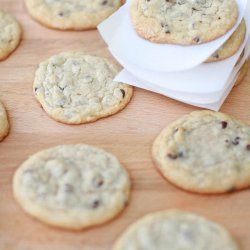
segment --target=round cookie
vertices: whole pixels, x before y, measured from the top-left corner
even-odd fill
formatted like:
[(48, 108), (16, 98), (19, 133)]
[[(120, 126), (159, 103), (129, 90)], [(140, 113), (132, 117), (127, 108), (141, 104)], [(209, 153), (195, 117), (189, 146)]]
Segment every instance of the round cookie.
[(9, 124), (7, 114), (5, 109), (2, 103), (0, 101), (0, 141), (1, 141), (8, 135), (9, 129)]
[(4, 11), (0, 11), (0, 61), (6, 58), (16, 49), (20, 42), (21, 38), (21, 28), (19, 24), (15, 18), (9, 14)]
[(242, 20), (241, 24), (239, 26), (233, 34), (220, 49), (215, 52), (206, 62), (214, 62), (223, 60), (228, 58), (234, 55), (240, 48), (245, 39), (246, 31), (246, 25), (245, 20)]
[(238, 244), (236, 242), (225, 228), (218, 224), (198, 215), (178, 210), (168, 210), (147, 215), (130, 226), (116, 243), (113, 248), (113, 250), (179, 250), (183, 249), (188, 250), (220, 250), (224, 249), (229, 250), (239, 250)]
[(42, 24), (48, 27), (57, 29), (66, 30), (82, 30), (96, 28), (98, 24), (104, 20), (114, 12), (122, 5), (121, 0), (82, 0), (78, 1), (72, 0), (25, 0), (26, 6), (31, 16)]
[(132, 21), (136, 30), (139, 35), (147, 40), (158, 43), (178, 44), (183, 45), (202, 44), (213, 40), (222, 36), (234, 26), (238, 17), (238, 7), (235, 0), (168, 0), (133, 0), (131, 11)]
[(14, 196), (18, 202), (27, 213), (41, 221), (50, 225), (67, 229), (73, 229), (77, 230), (104, 223), (110, 220), (123, 210), (128, 202), (130, 190), (130, 180), (126, 171), (121, 165), (115, 156), (101, 149), (92, 146), (81, 144), (76, 145), (65, 145), (59, 146), (42, 151), (32, 156), (21, 165), (16, 172), (14, 176), (13, 185)]
[(249, 59), (247, 60), (246, 61), (242, 67), (239, 72), (238, 77), (234, 86), (236, 87), (237, 86), (243, 81), (248, 72), (249, 66)]
[(133, 93), (133, 88), (128, 85), (113, 81), (114, 78), (119, 71), (117, 67), (112, 63), (105, 59), (93, 56), (86, 55), (81, 52), (67, 52), (52, 57), (46, 61), (40, 64), (35, 77), (34, 86), (34, 92), (37, 99), (41, 104), (47, 113), (54, 119), (62, 123), (75, 124), (85, 123), (95, 121), (99, 119), (116, 113), (121, 110), (127, 105), (131, 98)]
[(177, 120), (165, 128), (156, 139), (153, 145), (153, 157), (156, 164), (163, 176), (176, 185), (186, 190), (199, 193), (223, 193), (245, 188), (250, 186), (250, 127), (246, 124), (227, 115), (222, 113), (204, 110), (202, 111), (196, 111)]

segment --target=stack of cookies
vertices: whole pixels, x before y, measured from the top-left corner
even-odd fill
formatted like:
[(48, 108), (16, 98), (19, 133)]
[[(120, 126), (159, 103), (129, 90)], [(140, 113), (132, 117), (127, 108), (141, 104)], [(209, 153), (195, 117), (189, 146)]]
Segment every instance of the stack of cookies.
[(114, 57), (124, 66), (124, 70), (115, 79), (122, 82), (133, 83), (135, 86), (162, 94), (189, 104), (218, 111), (234, 85), (239, 84), (246, 74), (246, 70), (250, 51), (249, 29), (250, 25), (250, 5), (245, 0), (215, 1), (208, 0), (204, 1), (178, 0), (173, 1), (153, 0), (149, 1), (141, 0), (128, 1), (124, 6), (106, 21), (99, 25), (99, 30)]

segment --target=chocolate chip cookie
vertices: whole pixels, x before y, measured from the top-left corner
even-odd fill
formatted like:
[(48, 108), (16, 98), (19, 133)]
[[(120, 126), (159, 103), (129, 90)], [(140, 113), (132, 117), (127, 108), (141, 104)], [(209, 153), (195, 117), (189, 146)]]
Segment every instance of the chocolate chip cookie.
[(142, 37), (153, 42), (160, 43), (165, 43), (187, 45), (206, 43), (222, 36), (234, 26), (238, 18), (238, 7), (235, 0), (155, 0), (133, 0), (131, 11), (132, 20), (136, 31)]
[(127, 172), (121, 165), (115, 156), (101, 149), (92, 146), (81, 144), (76, 145), (65, 145), (59, 146), (42, 151), (32, 156), (22, 164), (20, 168), (16, 171), (13, 182), (13, 189), (15, 198), (24, 210), (30, 215), (45, 223), (50, 225), (67, 229), (81, 229), (101, 224), (110, 220), (123, 210), (128, 202), (130, 191), (130, 180)]
[(156, 139), (153, 145), (153, 157), (158, 169), (169, 181), (186, 190), (199, 193), (222, 193), (231, 192), (235, 190), (246, 188), (250, 186), (250, 126), (242, 122), (223, 113), (203, 110), (205, 111), (196, 111), (179, 119), (166, 127)]
[(106, 59), (94, 56), (87, 55), (82, 52), (66, 52), (52, 57), (46, 61), (40, 64), (36, 73), (34, 84), (34, 94), (45, 110), (52, 118), (60, 122), (70, 124), (78, 124), (92, 122), (104, 117), (114, 114), (123, 109), (129, 102), (133, 93), (133, 88), (128, 85), (113, 81), (114, 78), (119, 71), (116, 65)]
[(7, 113), (2, 103), (0, 101), (0, 141), (2, 141), (7, 135), (9, 131), (9, 124), (8, 120)]
[(147, 215), (130, 226), (118, 240), (112, 250), (164, 250), (199, 250), (203, 249), (210, 250), (239, 250), (238, 244), (236, 242), (227, 230), (222, 226), (216, 223), (198, 215), (178, 210), (169, 210), (165, 211), (162, 211)]
[(15, 18), (6, 12), (0, 10), (0, 61), (3, 60), (9, 56), (18, 46), (20, 42), (21, 38), (21, 28), (19, 24)]
[(223, 60), (228, 58), (232, 56), (239, 50), (245, 39), (246, 31), (246, 25), (245, 20), (242, 20), (241, 24), (239, 26), (233, 34), (220, 49), (219, 49), (211, 56), (209, 58), (206, 62), (214, 62)]
[(28, 11), (33, 18), (38, 21), (42, 24), (48, 27), (57, 29), (66, 30), (82, 30), (94, 28), (119, 8), (122, 4), (121, 0), (78, 0), (80, 1), (72, 0), (25, 0), (26, 6)]

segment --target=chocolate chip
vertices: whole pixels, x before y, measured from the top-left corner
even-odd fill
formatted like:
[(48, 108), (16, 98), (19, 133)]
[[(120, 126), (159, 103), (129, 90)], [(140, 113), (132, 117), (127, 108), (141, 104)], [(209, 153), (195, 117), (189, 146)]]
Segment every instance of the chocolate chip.
[(217, 58), (218, 60), (219, 56), (218, 52), (216, 52), (213, 54), (212, 55), (213, 58)]
[(174, 130), (174, 134), (178, 132), (179, 130), (179, 128), (177, 128)]
[(222, 121), (221, 124), (223, 129), (227, 128), (228, 123), (226, 121)]
[(196, 43), (199, 43), (200, 42), (200, 38), (198, 37), (196, 37), (192, 40)]
[(237, 190), (235, 186), (233, 186), (227, 190), (227, 193), (231, 193)]
[(124, 90), (122, 89), (120, 89), (120, 90), (122, 94), (123, 98), (125, 98), (126, 94)]
[(100, 4), (105, 5), (109, 2), (107, 0), (103, 0), (105, 1), (101, 1), (103, 2)]
[(249, 143), (246, 147), (247, 150), (250, 151), (250, 145)]
[(178, 154), (170, 154), (172, 153), (167, 154), (167, 157), (173, 160), (176, 160), (178, 158), (183, 157), (184, 154), (181, 152)]
[(170, 158), (170, 159), (175, 160), (179, 157), (178, 156), (170, 153), (166, 155)]
[(92, 208), (96, 209), (97, 208), (100, 206), (100, 202), (97, 200), (95, 200), (92, 204)]
[(34, 90), (36, 92), (38, 90), (37, 86)]
[(61, 18), (62, 16), (63, 18), (64, 14), (63, 12), (59, 12), (58, 14)]
[(236, 137), (232, 142), (233, 145), (238, 145), (240, 142), (240, 137)]
[(105, 182), (101, 179), (97, 181), (96, 184), (97, 187), (101, 187), (104, 183)]
[(125, 208), (128, 204), (128, 200), (125, 200), (124, 203)]
[(103, 182), (105, 181), (101, 180), (97, 183), (98, 187), (100, 187), (105, 183)]
[(67, 193), (73, 193), (74, 192), (74, 188), (70, 183), (69, 185), (68, 183), (64, 185), (64, 191)]
[(99, 175), (97, 176), (93, 179), (93, 183), (95, 187), (100, 187), (104, 184), (104, 180), (103, 180), (102, 176)]
[(179, 157), (183, 157), (184, 156), (183, 152), (180, 152), (178, 156)]
[(170, 34), (171, 32), (170, 28), (169, 28), (168, 24), (161, 23), (161, 27), (164, 28), (166, 34)]

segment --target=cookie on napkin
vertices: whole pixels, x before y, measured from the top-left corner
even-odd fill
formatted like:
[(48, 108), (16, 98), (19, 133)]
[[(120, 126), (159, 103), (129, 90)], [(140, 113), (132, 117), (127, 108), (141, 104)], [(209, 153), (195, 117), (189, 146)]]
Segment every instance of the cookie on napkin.
[(245, 20), (242, 20), (241, 24), (239, 26), (233, 34), (220, 49), (219, 49), (211, 56), (209, 58), (206, 62), (214, 62), (223, 60), (228, 58), (232, 56), (239, 50), (245, 39), (246, 33), (246, 25)]
[(247, 60), (246, 61), (240, 70), (239, 73), (238, 77), (235, 84), (235, 87), (241, 84), (243, 81), (248, 72), (249, 68), (249, 59)]
[(236, 24), (239, 15), (236, 0), (153, 0), (133, 0), (131, 10), (132, 22), (137, 33), (142, 37), (152, 42), (169, 44), (192, 45), (205, 43), (216, 39), (224, 35)]

